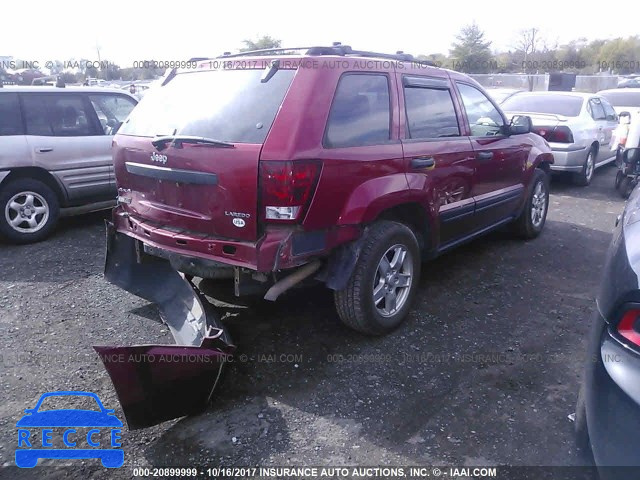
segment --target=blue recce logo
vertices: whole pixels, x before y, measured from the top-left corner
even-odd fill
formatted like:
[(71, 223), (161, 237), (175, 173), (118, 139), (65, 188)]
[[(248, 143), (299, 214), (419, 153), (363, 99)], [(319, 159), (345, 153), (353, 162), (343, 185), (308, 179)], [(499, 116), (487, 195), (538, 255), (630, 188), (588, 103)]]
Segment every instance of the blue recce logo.
[[(114, 410), (105, 408), (96, 393), (77, 391), (58, 391), (43, 394), (34, 408), (25, 410), (26, 415), (17, 422), (18, 432), (18, 448), (15, 453), (16, 466), (23, 468), (33, 468), (41, 458), (56, 459), (100, 459), (105, 468), (120, 468), (124, 462), (124, 453), (120, 443), (122, 422), (114, 415)], [(43, 401), (50, 397), (89, 397), (95, 400), (99, 410), (69, 409), (40, 410)], [(53, 427), (65, 428), (62, 438), (65, 448), (52, 448)], [(103, 430), (109, 430), (109, 445), (101, 445), (99, 437)], [(41, 428), (41, 441), (37, 442), (31, 438), (31, 428)], [(76, 428), (92, 428), (84, 435), (80, 435)]]

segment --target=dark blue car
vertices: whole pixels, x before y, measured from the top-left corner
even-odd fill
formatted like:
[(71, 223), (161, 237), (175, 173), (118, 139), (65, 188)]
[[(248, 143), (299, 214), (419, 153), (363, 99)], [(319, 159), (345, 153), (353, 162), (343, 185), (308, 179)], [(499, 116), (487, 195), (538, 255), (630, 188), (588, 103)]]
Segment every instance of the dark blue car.
[(579, 392), (576, 410), (575, 425), (579, 445), (586, 451), (591, 451), (602, 479), (623, 480), (638, 480), (640, 476), (640, 243), (640, 189), (636, 188), (629, 199), (622, 215), (618, 218), (608, 253), (590, 335), (584, 380)]
[[(23, 468), (33, 468), (41, 458), (56, 459), (82, 459), (99, 458), (104, 466), (110, 468), (116, 468), (122, 466), (124, 459), (123, 450), (115, 447), (119, 447), (120, 429), (124, 424), (114, 415), (114, 410), (105, 408), (96, 394), (90, 392), (70, 391), (58, 391), (43, 394), (34, 408), (25, 410), (26, 415), (17, 422), (18, 432), (18, 447), (15, 454), (16, 465)], [(53, 396), (65, 397), (69, 396), (94, 398), (100, 410), (68, 409), (62, 409), (39, 411), (42, 404), (45, 399)], [(39, 448), (41, 445), (32, 445), (29, 438), (31, 431), (27, 430), (35, 427), (42, 428), (42, 446), (50, 439), (49, 427), (68, 427), (64, 434), (64, 442), (67, 448)], [(86, 435), (87, 448), (75, 447), (80, 441), (68, 441), (69, 434), (76, 434), (75, 428), (94, 427)], [(111, 439), (110, 448), (102, 448), (98, 441), (94, 441), (93, 436), (100, 433), (101, 429), (110, 429)]]

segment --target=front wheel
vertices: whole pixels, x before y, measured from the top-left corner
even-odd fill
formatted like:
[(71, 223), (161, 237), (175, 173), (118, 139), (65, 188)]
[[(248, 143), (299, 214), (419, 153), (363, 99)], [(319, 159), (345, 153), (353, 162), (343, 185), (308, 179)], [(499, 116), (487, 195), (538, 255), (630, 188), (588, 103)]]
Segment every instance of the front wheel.
[(416, 291), (420, 275), (420, 253), (417, 240), (413, 232), (405, 225), (390, 221), (382, 221), (372, 225), (367, 233), (353, 273), (347, 285), (344, 289), (335, 292), (334, 297), (337, 312), (343, 322), (352, 329), (371, 335), (382, 335), (398, 327), (408, 314)]
[(11, 242), (22, 244), (37, 242), (47, 237), (53, 231), (59, 215), (59, 204), (56, 194), (46, 184), (34, 179), (21, 178), (10, 182), (0, 189), (0, 235)]
[(625, 175), (621, 181), (619, 185), (618, 190), (622, 198), (628, 199), (636, 185), (637, 181), (628, 176)]
[(549, 200), (549, 179), (546, 173), (540, 169), (536, 169), (533, 175), (533, 179), (524, 209), (518, 218), (514, 221), (513, 226), (516, 234), (521, 237), (527, 239), (531, 239), (536, 237), (541, 233), (546, 222)]

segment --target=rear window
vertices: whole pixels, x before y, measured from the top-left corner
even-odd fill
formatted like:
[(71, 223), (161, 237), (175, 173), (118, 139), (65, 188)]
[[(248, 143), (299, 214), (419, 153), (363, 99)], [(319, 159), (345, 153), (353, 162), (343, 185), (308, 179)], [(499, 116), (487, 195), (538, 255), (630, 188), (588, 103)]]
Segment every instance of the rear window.
[(621, 91), (619, 92), (609, 92), (599, 93), (599, 95), (603, 97), (609, 101), (609, 103), (615, 107), (640, 107), (640, 92), (629, 92)]
[(263, 143), (293, 78), (296, 70), (279, 70), (266, 83), (261, 83), (262, 70), (246, 70), (222, 70), (191, 72), (178, 75), (166, 85), (161, 87), (151, 88), (120, 129), (119, 134), (148, 137), (171, 135), (197, 136), (235, 143)]
[(565, 95), (535, 95), (519, 94), (507, 99), (502, 105), (503, 111), (514, 111), (560, 115), (570, 117), (574, 117), (579, 115), (582, 107), (583, 101), (581, 97)]
[(387, 143), (390, 138), (390, 101), (388, 77), (384, 75), (372, 74), (346, 74), (340, 79), (331, 108), (325, 136), (324, 145), (328, 148), (362, 146)]

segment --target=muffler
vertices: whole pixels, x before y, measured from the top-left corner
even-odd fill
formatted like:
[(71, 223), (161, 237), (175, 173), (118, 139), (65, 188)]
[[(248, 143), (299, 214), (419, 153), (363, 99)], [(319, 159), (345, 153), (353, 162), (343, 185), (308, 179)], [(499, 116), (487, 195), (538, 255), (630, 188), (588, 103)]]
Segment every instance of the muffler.
[(210, 399), (226, 362), (235, 349), (215, 307), (208, 302), (205, 297), (188, 279), (173, 268), (168, 260), (145, 254), (142, 242), (116, 231), (112, 222), (107, 222), (107, 249), (105, 265), (105, 278), (110, 282), (137, 296), (156, 304), (163, 322), (167, 324), (177, 345), (142, 345), (126, 347), (108, 346), (94, 346), (109, 373), (130, 429), (149, 427), (158, 423), (199, 411), (205, 407)]

